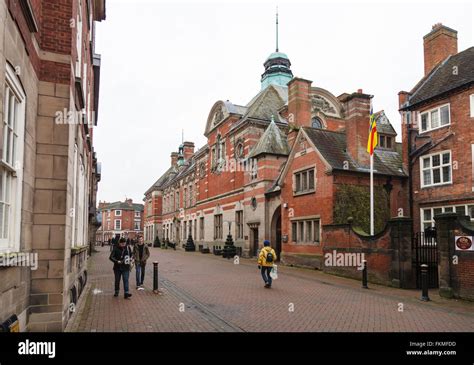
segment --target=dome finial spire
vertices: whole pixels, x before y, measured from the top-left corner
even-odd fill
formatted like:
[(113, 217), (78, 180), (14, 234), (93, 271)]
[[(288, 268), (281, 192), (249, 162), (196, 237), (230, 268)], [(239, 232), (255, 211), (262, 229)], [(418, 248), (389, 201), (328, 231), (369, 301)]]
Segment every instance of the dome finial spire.
[(278, 5), (276, 8), (276, 52), (279, 52), (278, 37), (279, 34), (278, 33), (279, 22), (278, 21)]

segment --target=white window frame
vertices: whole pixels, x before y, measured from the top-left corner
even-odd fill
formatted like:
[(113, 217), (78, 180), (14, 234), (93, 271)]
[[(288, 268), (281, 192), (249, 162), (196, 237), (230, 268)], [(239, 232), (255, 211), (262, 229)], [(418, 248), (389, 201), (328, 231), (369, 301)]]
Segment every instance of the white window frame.
[(79, 1), (78, 6), (78, 12), (76, 20), (76, 48), (77, 52), (76, 69), (75, 76), (81, 78), (82, 66), (82, 33), (83, 29), (82, 22), (82, 1)]
[[(447, 104), (440, 105), (434, 108), (420, 112), (419, 124), (419, 128), (420, 134), (443, 128), (447, 126), (451, 125), (450, 104), (451, 103), (445, 103)], [(448, 108), (448, 118), (449, 120), (447, 124), (441, 125), (441, 108), (445, 107), (446, 105)], [(431, 126), (431, 113), (435, 111), (439, 112), (438, 113), (440, 126), (433, 128)], [(425, 114), (429, 115), (428, 116), (427, 124), (427, 128), (426, 130), (422, 130), (422, 116)]]
[[(452, 185), (453, 181), (453, 173), (452, 164), (453, 158), (451, 150), (446, 150), (442, 151), (420, 156), (420, 184), (421, 188), (433, 187), (447, 185)], [(432, 157), (439, 154), (440, 158), (440, 165), (435, 168), (440, 168), (440, 177), (441, 181), (438, 183), (434, 183), (433, 174), (433, 170)], [(443, 181), (443, 168), (448, 166), (450, 167), (450, 181), (447, 182)], [(424, 181), (424, 174), (423, 174), (425, 170), (431, 170), (431, 184), (425, 184)], [(445, 153), (450, 153), (450, 160), (449, 164), (444, 164), (442, 158)], [(430, 159), (430, 167), (426, 168), (423, 167), (423, 161), (428, 158)]]
[[(5, 193), (5, 183), (8, 178), (10, 181), (10, 192), (9, 211), (6, 215), (3, 211), (3, 217), (8, 216), (8, 232), (4, 238), (3, 231), (0, 240), (0, 253), (9, 252), (20, 252), (21, 222), (22, 191), (23, 173), (23, 167), (26, 108), (26, 96), (18, 79), (15, 70), (8, 64), (6, 64), (6, 75), (4, 90), (4, 96), (2, 128), (5, 129), (9, 112), (8, 108), (10, 104), (5, 101), (10, 97), (10, 91), (16, 100), (14, 120), (15, 120), (16, 137), (14, 146), (10, 157), (15, 156), (13, 164), (6, 162), (4, 154), (1, 158), (0, 163), (2, 167), (0, 177), (2, 180), (2, 195)], [(0, 198), (3, 202), (5, 197), (0, 195)], [(7, 150), (3, 148), (3, 155)], [(8, 135), (4, 133), (4, 139)], [(6, 143), (3, 143), (4, 148)], [(1, 223), (3, 226), (3, 219)]]
[(135, 211), (135, 218), (140, 218), (141, 217), (140, 212), (141, 211)]
[(471, 94), (470, 97), (470, 117), (473, 118), (474, 118), (474, 94)]
[[(423, 231), (424, 233), (425, 227), (425, 223), (430, 223), (433, 228), (435, 224), (434, 219), (434, 210), (437, 209), (441, 209), (442, 213), (446, 213), (448, 209), (452, 209), (452, 212), (456, 212), (456, 208), (463, 207), (464, 207), (464, 213), (469, 216), (470, 216), (470, 221), (474, 223), (474, 217), (472, 217), (469, 213), (469, 207), (474, 207), (474, 202), (471, 204), (460, 204), (443, 206), (425, 207), (420, 208), (420, 223), (421, 231)], [(424, 210), (430, 210), (431, 212), (431, 219), (429, 220), (425, 220), (424, 217)]]
[[(141, 222), (139, 220), (135, 220), (134, 223), (134, 230), (139, 231), (140, 229)], [(138, 225), (138, 228), (135, 227)]]
[(114, 216), (119, 217), (117, 216), (122, 216), (122, 210), (115, 210), (114, 212)]
[[(118, 231), (122, 230), (121, 219), (115, 219), (114, 222), (114, 231), (120, 230)], [(117, 222), (119, 222), (119, 228), (117, 228)]]

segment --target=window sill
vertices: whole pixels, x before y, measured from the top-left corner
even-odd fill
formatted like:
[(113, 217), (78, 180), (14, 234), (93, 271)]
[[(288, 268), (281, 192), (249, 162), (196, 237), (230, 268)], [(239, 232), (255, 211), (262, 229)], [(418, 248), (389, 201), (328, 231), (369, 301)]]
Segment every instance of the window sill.
[(421, 127), (420, 129), (420, 133), (419, 133), (420, 135), (423, 134), (438, 130), (444, 128), (452, 126), (450, 122), (449, 124), (443, 125), (442, 126), (431, 129), (425, 131), (421, 131)]
[(87, 244), (86, 246), (74, 247), (71, 248), (71, 257), (74, 256), (78, 255), (83, 252), (87, 250), (88, 248)]
[(454, 184), (451, 182), (447, 183), (445, 183), (432, 185), (422, 186), (421, 187), (422, 190), (425, 189), (435, 188), (440, 187), (444, 187), (449, 186)]
[(315, 189), (311, 189), (313, 190), (309, 190), (300, 192), (294, 192), (293, 195), (294, 197), (299, 196), (310, 194), (311, 194), (315, 193)]

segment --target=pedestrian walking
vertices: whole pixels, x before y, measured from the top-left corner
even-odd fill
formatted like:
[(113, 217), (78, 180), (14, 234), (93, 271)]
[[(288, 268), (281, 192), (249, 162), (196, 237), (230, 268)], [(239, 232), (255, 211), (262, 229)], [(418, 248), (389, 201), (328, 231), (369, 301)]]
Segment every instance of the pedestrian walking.
[(135, 262), (136, 272), (136, 290), (144, 290), (143, 286), (145, 275), (146, 262), (150, 255), (150, 252), (148, 246), (144, 244), (144, 240), (142, 236), (139, 236), (138, 243), (134, 246), (133, 253), (133, 257)]
[(277, 260), (277, 256), (273, 248), (272, 249), (268, 240), (264, 240), (264, 246), (261, 250), (259, 254), (258, 261), (258, 267), (261, 271), (262, 277), (265, 283), (264, 288), (271, 288), (272, 283), (272, 279), (270, 275), (272, 269), (275, 261)]
[(126, 244), (126, 239), (121, 238), (118, 244), (114, 246), (114, 248), (109, 258), (114, 264), (113, 270), (115, 275), (115, 290), (114, 297), (118, 296), (120, 288), (120, 280), (123, 279), (124, 293), (124, 298), (128, 299), (133, 295), (129, 293), (129, 276), (133, 257), (129, 247)]

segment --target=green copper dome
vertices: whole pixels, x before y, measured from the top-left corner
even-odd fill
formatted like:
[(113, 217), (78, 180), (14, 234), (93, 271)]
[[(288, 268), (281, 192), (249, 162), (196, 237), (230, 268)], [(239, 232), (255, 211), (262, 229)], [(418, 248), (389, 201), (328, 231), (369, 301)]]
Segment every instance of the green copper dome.
[(282, 58), (289, 60), (288, 56), (284, 53), (280, 52), (274, 52), (269, 55), (265, 62), (271, 59)]
[(294, 77), (291, 70), (291, 63), (287, 55), (278, 51), (271, 53), (269, 57), (264, 62), (265, 71), (262, 75), (261, 80), (261, 88), (262, 90), (271, 84), (282, 86), (286, 86), (289, 81)]

